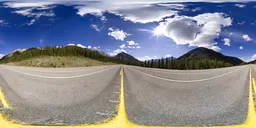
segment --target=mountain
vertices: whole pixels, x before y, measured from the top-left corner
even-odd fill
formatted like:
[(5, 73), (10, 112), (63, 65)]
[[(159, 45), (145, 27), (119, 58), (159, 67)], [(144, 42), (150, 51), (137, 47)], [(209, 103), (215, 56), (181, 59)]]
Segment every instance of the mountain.
[(122, 62), (123, 63), (131, 65), (142, 65), (142, 62), (137, 59), (131, 55), (128, 54), (124, 52), (122, 52), (120, 53), (113, 57), (113, 58)]
[(124, 52), (122, 52), (113, 57), (120, 60), (131, 61), (139, 61), (139, 60), (128, 54)]
[(240, 59), (235, 57), (227, 56), (224, 55), (220, 53), (213, 50), (201, 47), (194, 49), (179, 57), (178, 60), (182, 60), (186, 59), (191, 60), (201, 60), (203, 59), (208, 60), (212, 60), (223, 61), (229, 63), (233, 65), (239, 65), (245, 62)]
[[(19, 49), (14, 51), (0, 59), (0, 63), (15, 63), (26, 60), (33, 62), (36, 60), (40, 60), (40, 58), (45, 58), (44, 59), (51, 56), (62, 57), (58, 60), (56, 60), (56, 62), (62, 60), (67, 60), (63, 57), (80, 57), (75, 59), (80, 61), (78, 62), (85, 62), (81, 60), (81, 58), (95, 60), (106, 63), (125, 64), (135, 65), (139, 65), (142, 63), (136, 59), (132, 56), (128, 54), (124, 53), (120, 53), (117, 55), (113, 57), (111, 57), (107, 55), (103, 52), (96, 49), (80, 48), (82, 47), (75, 46), (53, 47), (47, 46), (43, 48), (37, 48)], [(54, 62), (52, 60), (52, 59), (48, 61)], [(27, 61), (25, 62), (21, 62), (23, 63), (27, 63)], [(50, 65), (48, 64), (43, 64), (46, 65)]]
[(256, 60), (249, 62), (249, 64), (256, 64)]

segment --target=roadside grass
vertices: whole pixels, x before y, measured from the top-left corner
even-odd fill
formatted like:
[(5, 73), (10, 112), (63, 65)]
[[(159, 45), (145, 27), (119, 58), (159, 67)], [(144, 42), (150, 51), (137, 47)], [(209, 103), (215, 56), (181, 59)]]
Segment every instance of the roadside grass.
[(83, 57), (69, 56), (64, 56), (66, 57), (60, 56), (45, 56), (43, 57), (39, 57), (25, 60), (17, 62), (11, 62), (6, 64), (8, 65), (17, 66), (21, 66), (38, 67), (52, 67), (57, 68), (74, 67), (88, 67), (93, 66), (108, 65), (112, 65), (116, 63), (108, 62), (103, 62), (96, 60), (91, 59)]

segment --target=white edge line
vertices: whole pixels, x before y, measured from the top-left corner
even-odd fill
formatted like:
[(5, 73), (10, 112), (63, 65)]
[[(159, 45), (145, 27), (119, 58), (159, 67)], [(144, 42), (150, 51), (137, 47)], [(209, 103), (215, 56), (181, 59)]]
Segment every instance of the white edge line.
[(63, 77), (49, 77), (45, 76), (37, 75), (26, 73), (25, 73), (11, 69), (7, 69), (8, 68), (2, 67), (8, 70), (9, 70), (22, 74), (30, 76), (43, 78), (52, 79), (63, 79), (76, 78), (80, 77), (87, 76), (99, 73), (103, 72), (110, 69), (115, 68), (113, 67), (109, 68), (95, 72), (87, 74), (79, 75), (75, 76)]
[(141, 73), (142, 74), (155, 78), (167, 81), (174, 82), (187, 83), (200, 82), (214, 79), (227, 75), (236, 71), (245, 67), (239, 68), (238, 69), (228, 72), (227, 73), (212, 77), (203, 79), (195, 80), (187, 80), (189, 81), (184, 80), (180, 80), (168, 79), (159, 77), (145, 73), (140, 71), (136, 69), (133, 69), (129, 67), (131, 69)]

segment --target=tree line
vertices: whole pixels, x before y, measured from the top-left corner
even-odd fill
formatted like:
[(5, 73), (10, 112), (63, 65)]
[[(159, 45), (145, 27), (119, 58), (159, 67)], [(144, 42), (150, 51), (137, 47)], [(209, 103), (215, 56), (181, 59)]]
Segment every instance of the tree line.
[(47, 46), (43, 48), (31, 48), (21, 53), (17, 52), (18, 53), (13, 53), (13, 55), (9, 57), (3, 58), (1, 59), (0, 63), (2, 63), (15, 62), (33, 58), (43, 56), (73, 56), (86, 57), (91, 59), (98, 60), (104, 62), (111, 62), (119, 64), (137, 65), (141, 65), (143, 63), (141, 62), (132, 62), (124, 60), (122, 60), (112, 57), (105, 55), (101, 53), (97, 50), (88, 49), (82, 48), (75, 46), (55, 47), (57, 46), (50, 47), (52, 46)]
[(217, 60), (201, 59), (195, 59), (197, 60), (189, 59), (184, 59), (178, 60), (180, 59), (166, 58), (162, 58), (160, 59), (156, 59), (148, 60), (144, 61), (143, 67), (157, 68), (168, 69), (178, 69), (182, 70), (197, 69), (207, 69), (218, 68), (234, 66), (232, 64), (222, 61)]

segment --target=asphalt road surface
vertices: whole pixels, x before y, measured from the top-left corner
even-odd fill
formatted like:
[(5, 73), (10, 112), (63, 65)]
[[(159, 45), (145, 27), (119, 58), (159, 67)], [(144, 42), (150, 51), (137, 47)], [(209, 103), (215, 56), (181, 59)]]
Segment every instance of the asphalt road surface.
[(24, 67), (4, 66), (0, 66), (0, 85), (8, 101), (11, 105), (12, 109), (6, 111), (9, 116), (19, 122), (30, 124), (45, 125), (69, 125), (82, 124), (86, 123), (90, 124), (108, 119), (115, 116), (116, 112), (116, 107), (119, 99), (120, 85), (120, 74), (119, 76), (120, 66), (99, 66), (87, 68), (64, 68), (60, 69), (48, 68), (32, 68)]
[(0, 85), (8, 101), (11, 105), (12, 109), (4, 111), (12, 118), (18, 121), (30, 124), (51, 125), (71, 125), (88, 123), (89, 124), (113, 118), (116, 113), (116, 106), (118, 105), (120, 90), (120, 78), (119, 71), (121, 66), (124, 69), (124, 89), (126, 112), (129, 120), (135, 124), (161, 126), (196, 126), (227, 125), (240, 124), (244, 122), (247, 114), (248, 103), (249, 65), (227, 68), (204, 70), (167, 70), (146, 68), (131, 66), (122, 66), (118, 65), (114, 66), (100, 66), (84, 68), (35, 68), (8, 66), (1, 65), (0, 68)]
[(154, 69), (128, 66), (124, 66), (124, 72), (125, 102), (128, 119), (135, 124), (147, 125), (174, 126), (208, 126), (241, 124), (245, 121), (248, 109), (248, 100), (249, 70), (249, 66), (244, 66), (206, 70), (193, 70), (187, 71)]

